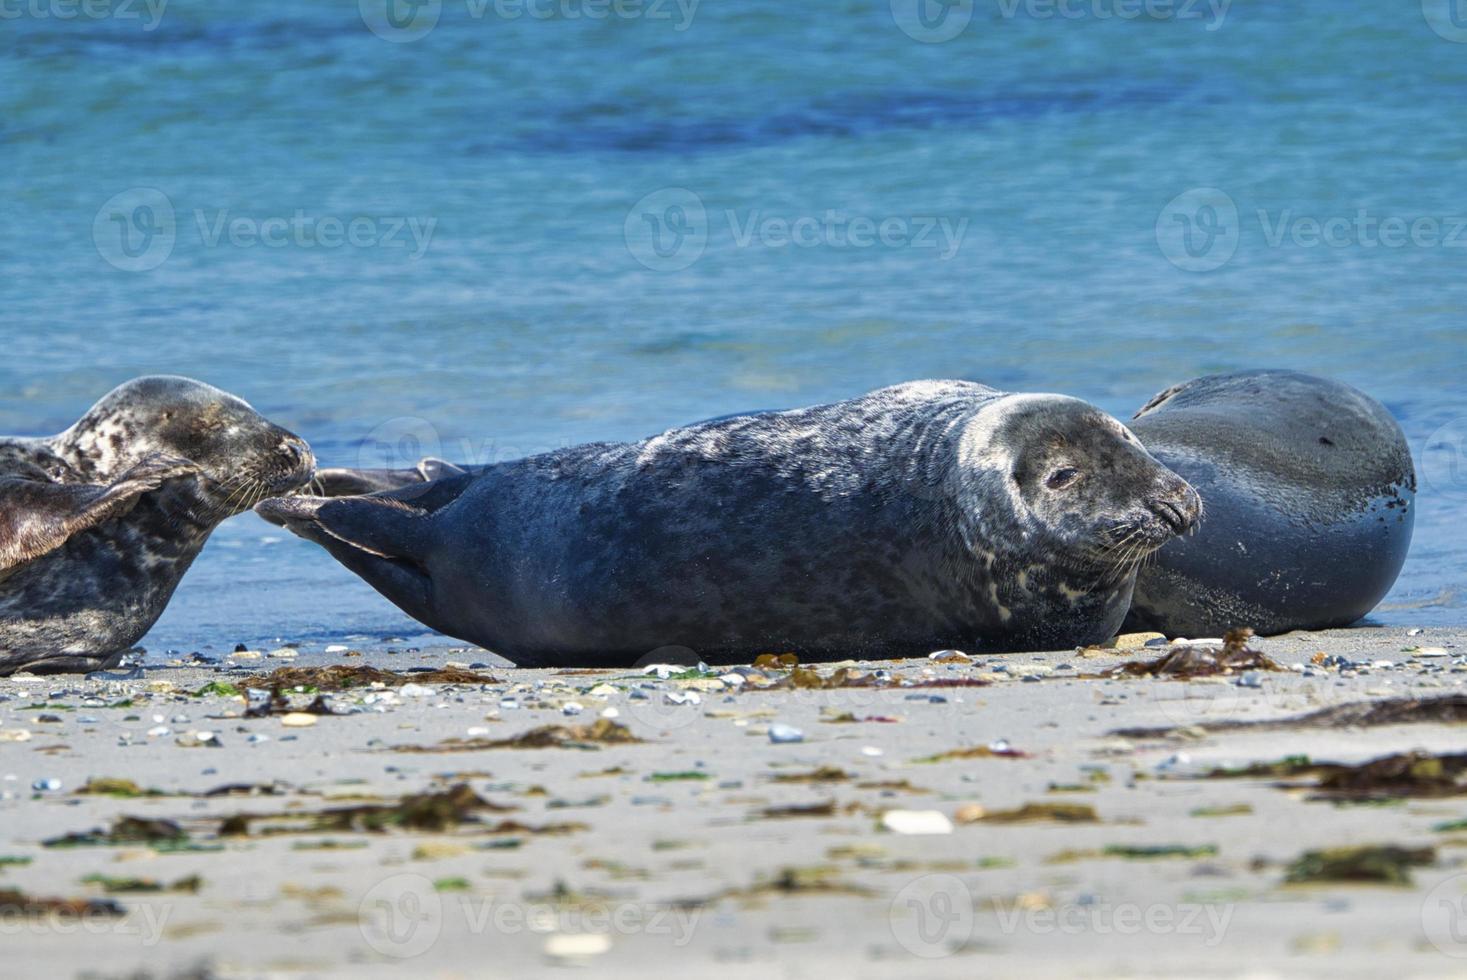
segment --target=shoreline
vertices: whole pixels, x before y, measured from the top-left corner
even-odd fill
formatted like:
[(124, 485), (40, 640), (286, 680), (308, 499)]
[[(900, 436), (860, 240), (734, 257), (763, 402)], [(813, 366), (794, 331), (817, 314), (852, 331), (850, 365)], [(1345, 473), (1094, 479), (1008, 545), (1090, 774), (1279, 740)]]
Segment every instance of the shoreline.
[[(1250, 970), (1311, 975), (1454, 974), (1467, 954), (1440, 902), (1467, 900), (1467, 823), (1467, 798), (1446, 796), (1370, 803), (1317, 800), (1276, 778), (1204, 779), (1206, 771), (1299, 756), (1350, 764), (1410, 750), (1460, 751), (1460, 725), (1433, 721), (1372, 727), (1208, 730), (1219, 722), (1287, 718), (1343, 704), (1467, 695), (1467, 628), (1368, 627), (1252, 640), (1285, 669), (1187, 681), (1101, 676), (1108, 669), (1165, 652), (1153, 649), (977, 656), (971, 663), (881, 662), (854, 667), (891, 673), (886, 687), (785, 688), (776, 669), (731, 687), (720, 675), (656, 677), (636, 670), (525, 670), (501, 667), (479, 649), (320, 651), (238, 662), (252, 672), (329, 662), (394, 670), (484, 663), (493, 684), (415, 683), (327, 698), (341, 713), (288, 724), (282, 715), (245, 719), (242, 698), (197, 690), (237, 678), (219, 666), (147, 666), (140, 679), (0, 678), (0, 810), (9, 832), (0, 848), (0, 886), (36, 899), (114, 901), (121, 913), (67, 920), (56, 912), (0, 916), (8, 966), (20, 973), (169, 976), (203, 966), (222, 976), (414, 969), (513, 975), (548, 965), (589, 965), (600, 975), (633, 976), (676, 952), (680, 968), (732, 976), (822, 969), (863, 977), (905, 968), (924, 974), (1218, 975)], [(1398, 869), (1409, 884), (1288, 884), (1308, 851), (1367, 844), (1432, 851)], [(173, 822), (188, 840), (47, 848), (42, 841), (112, 827), (124, 815)], [(440, 808), (457, 785), (477, 802), (448, 812), (439, 830), (392, 825), (405, 798), (428, 794)], [(568, 726), (573, 747), (492, 746), (547, 726)], [(88, 779), (130, 780), (145, 796), (79, 794)], [(320, 813), (375, 806), (377, 817), (357, 815), (328, 831)], [(195, 891), (106, 891), (123, 885), (187, 888), (196, 875)], [(642, 741), (596, 741), (596, 724)], [(255, 786), (255, 795), (204, 794), (229, 785)], [(1120, 729), (1170, 729), (1167, 734), (1121, 737)], [(314, 691), (289, 697), (291, 709), (310, 707)], [(840, 665), (813, 664), (816, 677), (830, 678)], [(232, 816), (248, 833), (220, 833)]]

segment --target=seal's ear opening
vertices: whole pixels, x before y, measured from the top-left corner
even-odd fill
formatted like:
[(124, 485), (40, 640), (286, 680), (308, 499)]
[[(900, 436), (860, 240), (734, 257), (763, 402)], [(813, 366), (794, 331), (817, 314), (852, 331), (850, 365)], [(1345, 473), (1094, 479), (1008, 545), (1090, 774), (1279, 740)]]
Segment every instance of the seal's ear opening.
[(254, 509), (264, 519), (323, 546), (334, 557), (410, 615), (431, 625), (432, 580), (417, 558), (424, 553), (427, 515), (389, 497), (364, 496), (340, 498), (298, 497), (273, 498), (260, 502)]

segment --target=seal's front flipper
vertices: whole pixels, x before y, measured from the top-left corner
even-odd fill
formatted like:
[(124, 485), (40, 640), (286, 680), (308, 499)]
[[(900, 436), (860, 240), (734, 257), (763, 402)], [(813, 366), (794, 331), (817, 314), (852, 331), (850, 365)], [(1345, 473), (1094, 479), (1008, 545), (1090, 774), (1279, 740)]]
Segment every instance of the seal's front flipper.
[(354, 496), (394, 490), (419, 485), (445, 477), (465, 475), (470, 472), (467, 468), (433, 457), (426, 457), (412, 469), (367, 469), (329, 468), (318, 471), (316, 479), (324, 497)]
[(334, 557), (410, 615), (431, 625), (432, 580), (418, 558), (426, 554), (429, 514), (387, 496), (357, 496), (343, 498), (303, 497), (271, 498), (256, 505), (255, 509), (264, 519), (323, 546)]
[(62, 546), (71, 536), (128, 513), (143, 494), (160, 488), (167, 480), (196, 474), (197, 467), (186, 460), (162, 455), (148, 457), (125, 472), (112, 485), (55, 483), (42, 478), (32, 479), (21, 477), (0, 480), (0, 576)]

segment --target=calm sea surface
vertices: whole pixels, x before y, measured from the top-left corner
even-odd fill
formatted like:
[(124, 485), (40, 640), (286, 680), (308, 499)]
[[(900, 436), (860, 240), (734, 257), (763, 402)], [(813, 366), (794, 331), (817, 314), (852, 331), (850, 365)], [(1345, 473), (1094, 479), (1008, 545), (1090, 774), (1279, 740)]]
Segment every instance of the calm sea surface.
[[(901, 379), (951, 377), (1083, 396), (1124, 418), (1161, 387), (1202, 373), (1280, 365), (1342, 378), (1382, 398), (1408, 431), (1422, 478), (1414, 552), (1378, 621), (1417, 624), (1467, 622), (1467, 5), (1153, 1), (866, 2), (481, 0), (246, 3), (8, 0), (0, 9), (0, 284), (0, 432), (56, 432), (113, 384), (142, 373), (186, 373), (236, 392), (310, 440), (325, 464), (406, 464), (423, 452), (479, 463), (593, 439), (630, 438), (705, 416), (837, 399)], [(220, 529), (146, 644), (155, 649), (422, 632), (322, 552), (247, 515)]]

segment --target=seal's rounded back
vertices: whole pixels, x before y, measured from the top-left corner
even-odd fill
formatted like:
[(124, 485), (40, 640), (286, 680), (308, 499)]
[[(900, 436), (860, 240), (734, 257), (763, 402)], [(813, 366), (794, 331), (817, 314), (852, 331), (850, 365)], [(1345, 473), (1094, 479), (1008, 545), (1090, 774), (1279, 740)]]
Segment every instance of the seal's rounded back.
[(1227, 629), (1246, 625), (1263, 634), (1349, 625), (1369, 613), (1394, 584), (1409, 547), (1414, 515), (1415, 473), (1404, 434), (1383, 404), (1347, 384), (1292, 371), (1265, 370), (1203, 377), (1161, 392), (1137, 413), (1130, 428), (1159, 460), (1191, 483), (1203, 497), (1204, 519), (1196, 534), (1167, 543), (1139, 573), (1128, 627), (1194, 637), (1219, 635)]

